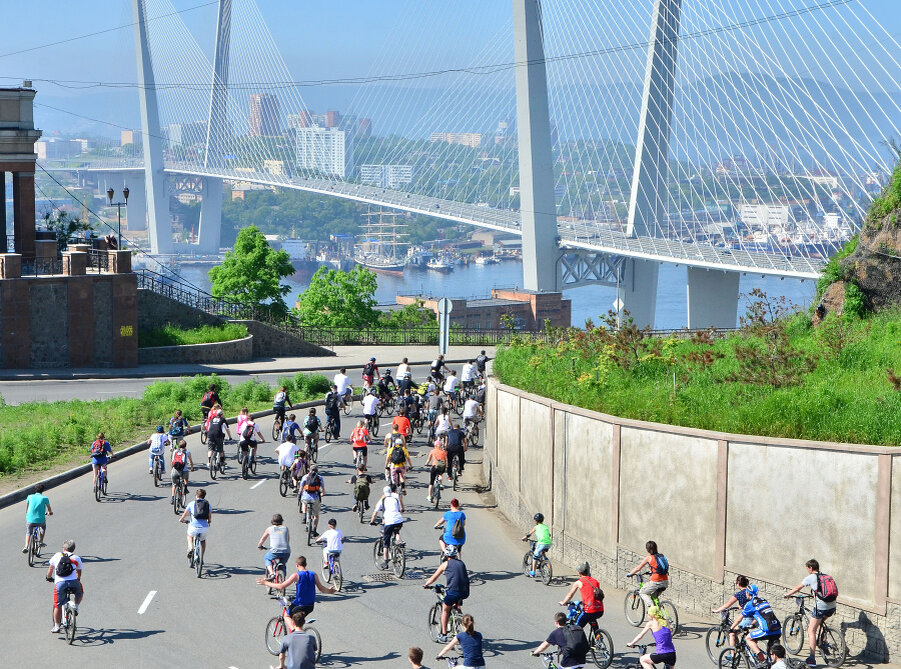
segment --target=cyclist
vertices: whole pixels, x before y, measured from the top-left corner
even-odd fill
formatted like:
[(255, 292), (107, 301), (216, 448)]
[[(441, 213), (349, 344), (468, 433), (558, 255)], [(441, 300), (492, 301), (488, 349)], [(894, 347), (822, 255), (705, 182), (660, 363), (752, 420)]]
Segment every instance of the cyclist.
[(464, 422), (464, 428), (477, 423), (481, 420), (482, 412), (481, 404), (471, 396), (465, 400), (462, 417)]
[(410, 366), (408, 363), (408, 358), (404, 357), (401, 362), (397, 367), (396, 374), (398, 379), (403, 379), (407, 374), (411, 372)]
[(487, 387), (484, 377), (480, 382), (477, 389), (475, 399), (479, 404), (480, 406), (484, 406), (486, 397)]
[(236, 418), (236, 434), (240, 436), (242, 434), (244, 426), (250, 418), (250, 412), (248, 407), (244, 406), (239, 412), (238, 416)]
[(389, 548), (392, 537), (396, 535), (395, 544), (403, 545), (400, 534), (404, 521), (403, 513), (405, 509), (402, 498), (397, 495), (397, 486), (392, 484), (383, 488), (383, 494), (373, 511), (370, 521), (370, 525), (375, 525), (376, 515), (381, 511), (383, 515), (382, 520), (383, 554), (383, 560), (386, 565), (389, 558)]
[(465, 464), (465, 452), (468, 448), (467, 439), (464, 432), (451, 422), (449, 428), (446, 433), (445, 441), (448, 458), (449, 471), (453, 469), (454, 461), (457, 462), (460, 475), (463, 473)]
[(644, 583), (639, 592), (647, 607), (653, 606), (652, 595), (660, 595), (668, 586), (668, 560), (658, 552), (656, 541), (646, 541), (647, 556), (633, 569), (629, 573), (629, 577), (637, 574), (647, 565), (651, 573), (649, 582)]
[(195, 466), (190, 451), (187, 450), (187, 445), (185, 439), (180, 439), (177, 443), (177, 448), (172, 452), (171, 463), (172, 467), (171, 474), (171, 484), (170, 501), (174, 499), (176, 483), (179, 478), (183, 481), (185, 492), (188, 490), (189, 478), (189, 471), (186, 466), (190, 465), (190, 471), (195, 471)]
[(478, 373), (483, 377), (485, 376), (486, 372), (486, 366), (489, 358), (486, 354), (486, 350), (482, 350), (480, 354), (475, 358), (475, 362)]
[(367, 469), (365, 465), (360, 465), (357, 469), (356, 474), (351, 477), (347, 482), (353, 485), (353, 492), (355, 503), (352, 510), (354, 512), (358, 511), (360, 503), (363, 505), (364, 511), (369, 509), (369, 498), (373, 481), (372, 477), (365, 473)]
[(544, 522), (544, 518), (543, 514), (539, 512), (532, 517), (536, 524), (523, 538), (522, 541), (528, 541), (533, 534), (536, 543), (534, 549), (532, 567), (529, 574), (530, 577), (534, 577), (541, 554), (549, 550), (551, 543), (550, 529)]
[(278, 461), (280, 474), (286, 469), (291, 467), (295, 460), (298, 449), (298, 445), (292, 441), (284, 441), (275, 448), (275, 454)]
[(474, 629), (474, 617), (468, 614), (462, 616), (461, 623), (463, 630), (448, 642), (436, 658), (441, 659), (457, 645), (461, 645), (462, 655), (460, 669), (468, 669), (485, 666), (483, 654), (483, 636)]
[(443, 551), (446, 558), (429, 578), (424, 582), (424, 589), (433, 584), (441, 575), (445, 575), (446, 585), (442, 607), (440, 630), (438, 641), (444, 643), (448, 641), (447, 634), (447, 624), (452, 608), (459, 609), (470, 594), (470, 584), (467, 570), (465, 565), (461, 560), (456, 546), (447, 546)]
[(67, 600), (68, 592), (73, 591), (75, 595), (75, 608), (76, 616), (83, 597), (83, 588), (80, 580), (83, 572), (83, 563), (81, 558), (74, 553), (77, 544), (72, 540), (68, 540), (63, 543), (61, 552), (57, 552), (50, 560), (45, 580), (54, 582), (54, 598), (52, 615), (54, 624), (51, 633), (59, 633), (62, 614), (62, 606)]
[(810, 653), (805, 663), (813, 667), (815, 663), (815, 654), (817, 634), (824, 620), (832, 616), (836, 610), (837, 587), (831, 575), (821, 573), (819, 563), (816, 559), (810, 559), (805, 564), (808, 574), (799, 585), (786, 593), (784, 597), (789, 598), (806, 587), (811, 589), (814, 597), (814, 606), (810, 613), (810, 623), (808, 627), (808, 640)]
[(375, 388), (371, 388), (368, 394), (365, 395), (362, 401), (363, 409), (363, 416), (367, 424), (376, 422), (379, 402), (378, 392)]
[(309, 462), (307, 454), (303, 449), (295, 453), (295, 458), (291, 466), (292, 486), (293, 488), (297, 489), (300, 480), (302, 480), (307, 474), (309, 470)]
[(100, 432), (90, 448), (90, 452), (93, 472), (93, 485), (96, 485), (98, 473), (101, 469), (107, 474), (108, 465), (109, 461), (114, 457), (114, 453), (110, 444), (105, 438), (104, 433)]
[(170, 446), (174, 447), (178, 439), (185, 436), (190, 433), (190, 426), (187, 420), (183, 418), (181, 410), (176, 410), (173, 417), (169, 419), (168, 428), (168, 435), (174, 439), (170, 439)]
[(199, 537), (201, 544), (201, 554), (205, 556), (206, 541), (207, 535), (210, 528), (212, 511), (209, 503), (206, 499), (206, 490), (201, 488), (196, 491), (194, 500), (188, 504), (180, 518), (180, 522), (188, 523), (187, 536), (187, 557), (192, 556), (194, 536)]
[(407, 451), (405, 439), (398, 431), (396, 424), (392, 433), (386, 436), (385, 441), (386, 449), (386, 455), (385, 468), (388, 473), (388, 481), (401, 487), (405, 495), (405, 490), (406, 468), (412, 466), (408, 450)]
[(440, 354), (430, 365), (430, 375), (435, 380), (436, 384), (440, 384), (445, 379), (441, 371), (441, 370), (447, 368), (446, 364), (444, 360), (444, 355)]
[(427, 500), (430, 504), (433, 500), (433, 496), (434, 486), (437, 478), (445, 473), (447, 468), (447, 454), (441, 441), (436, 439), (432, 449), (429, 453), (425, 465), (429, 470), (429, 482)]
[(231, 440), (231, 434), (227, 422), (219, 405), (216, 405), (210, 412), (206, 427), (208, 438), (208, 459), (212, 459), (215, 453), (220, 458), (224, 458), (224, 443), (226, 436)]
[(200, 404), (203, 414), (204, 421), (205, 420), (213, 407), (217, 405), (221, 406), (222, 402), (218, 394), (216, 384), (211, 383), (202, 398)]
[(287, 391), (286, 386), (282, 385), (276, 393), (273, 402), (273, 409), (275, 413), (275, 420), (281, 424), (284, 424), (285, 418), (286, 407), (290, 408), (292, 405)]
[(415, 412), (417, 405), (416, 401), (410, 388), (399, 390), (398, 407), (404, 411), (404, 414), (411, 422), (415, 416)]
[(742, 607), (742, 618), (740, 627), (750, 627), (751, 631), (746, 638), (748, 646), (755, 655), (759, 664), (766, 664), (766, 656), (760, 649), (758, 643), (762, 641), (774, 642), (781, 637), (781, 626), (776, 615), (768, 601), (759, 596), (757, 585), (752, 585), (747, 589), (751, 599)]
[(437, 388), (435, 388), (428, 394), (427, 401), (427, 405), (428, 411), (427, 418), (429, 426), (430, 438), (434, 438), (435, 434), (435, 422), (439, 415), (443, 407), (443, 400)]
[(333, 382), (335, 386), (341, 402), (341, 408), (343, 409), (346, 403), (347, 399), (351, 394), (352, 390), (350, 386), (348, 375), (346, 373), (346, 368), (341, 368), (334, 378)]
[(450, 370), (450, 374), (446, 378), (443, 385), (443, 390), (449, 401), (455, 401), (457, 397), (457, 387), (459, 380), (456, 374), (456, 370)]
[(451, 427), (451, 421), (448, 413), (448, 409), (445, 405), (436, 417), (433, 423), (433, 429), (434, 437), (444, 439)]
[(545, 652), (549, 646), (554, 645), (560, 648), (562, 654), (558, 667), (569, 669), (581, 668), (585, 666), (590, 645), (581, 626), (567, 624), (567, 615), (561, 611), (554, 616), (555, 628), (549, 635), (531, 654), (535, 656)]
[(312, 465), (307, 473), (300, 481), (302, 507), (300, 512), (303, 514), (309, 512), (313, 518), (313, 526), (314, 534), (317, 530), (319, 517), (321, 510), (321, 501), (325, 493), (324, 481), (316, 465)]
[(255, 457), (257, 452), (257, 444), (266, 442), (262, 434), (252, 417), (248, 417), (240, 434), (241, 438), (239, 444), (243, 457), (251, 457), (251, 462), (255, 461)]
[(662, 609), (655, 605), (648, 607), (648, 621), (641, 631), (627, 646), (631, 648), (650, 630), (656, 645), (653, 653), (646, 653), (640, 657), (640, 665), (646, 669), (653, 669), (658, 662), (672, 667), (676, 666), (676, 653), (673, 643), (671, 630), (666, 625), (666, 618)]
[(318, 450), (319, 431), (320, 432), (322, 428), (321, 420), (317, 417), (315, 408), (310, 407), (308, 414), (308, 416), (304, 419), (302, 431), (306, 441), (307, 437), (311, 438), (313, 447)]
[(354, 460), (356, 463), (357, 453), (361, 453), (362, 463), (364, 467), (368, 464), (368, 446), (370, 442), (370, 434), (365, 425), (363, 420), (359, 420), (356, 427), (352, 431), (350, 438), (354, 455)]
[(406, 414), (406, 408), (399, 407), (398, 414), (393, 418), (392, 425), (398, 433), (400, 433), (404, 438), (405, 442), (410, 441), (411, 423)]
[(363, 387), (366, 392), (372, 387), (374, 379), (379, 375), (379, 369), (375, 357), (371, 357), (368, 363), (365, 364), (362, 370)]
[(301, 432), (301, 428), (296, 421), (296, 415), (294, 413), (287, 415), (287, 419), (284, 423), (282, 429), (282, 441), (287, 442), (296, 443), (297, 433)]
[(588, 623), (594, 631), (598, 626), (597, 621), (604, 615), (604, 607), (603, 603), (604, 595), (597, 580), (591, 576), (589, 562), (582, 562), (577, 569), (579, 577), (559, 605), (566, 606), (572, 599), (576, 591), (580, 592), (583, 611), (575, 624), (582, 628)]
[(328, 572), (328, 557), (330, 554), (338, 558), (343, 550), (344, 535), (341, 531), (337, 529), (337, 520), (333, 518), (328, 520), (328, 529), (313, 541), (317, 543), (323, 543), (323, 571)]
[(340, 429), (340, 406), (341, 398), (337, 391), (337, 386), (333, 384), (330, 390), (325, 396), (324, 400), (325, 412), (327, 419), (331, 428), (332, 434), (335, 439), (339, 439)]
[(301, 555), (296, 560), (297, 571), (288, 576), (284, 581), (277, 583), (261, 578), (255, 579), (258, 585), (283, 591), (296, 583), (296, 594), (290, 606), (285, 620), (287, 629), (293, 629), (293, 624), (289, 621), (289, 617), (298, 612), (302, 612), (308, 615), (314, 608), (316, 601), (316, 590), (326, 594), (335, 594), (336, 588), (323, 585), (315, 572), (307, 570), (307, 561), (305, 556)]
[(379, 378), (378, 389), (379, 396), (382, 401), (386, 401), (391, 398), (394, 391), (396, 391), (397, 387), (393, 377), (391, 375), (391, 369), (386, 369), (383, 375)]
[(170, 443), (170, 439), (163, 425), (158, 425), (155, 432), (146, 440), (146, 444), (149, 445), (149, 466), (148, 473), (153, 474), (153, 463), (154, 457), (160, 457), (161, 473), (165, 474), (165, 461), (164, 457), (166, 449), (166, 445)]
[(272, 578), (274, 574), (273, 564), (276, 559), (281, 560), (286, 563), (291, 554), (290, 543), (290, 536), (288, 527), (283, 524), (283, 516), (277, 513), (272, 516), (271, 524), (263, 533), (258, 543), (258, 549), (264, 549), (263, 545), (267, 538), (269, 539), (269, 547), (264, 557), (267, 578)]
[(46, 536), (46, 515), (53, 515), (49, 500), (43, 493), (45, 489), (44, 484), (38, 483), (35, 487), (35, 492), (26, 498), (26, 541), (22, 553), (28, 553), (32, 538), (32, 533), (35, 527), (40, 527), (42, 531), (42, 539), (41, 546), (46, 544), (42, 541)]
[[(749, 579), (743, 575), (738, 575), (735, 584), (738, 589), (723, 606), (711, 610), (711, 613), (721, 613), (736, 605), (740, 608), (744, 607), (751, 597), (749, 590)], [(743, 617), (738, 616), (732, 625), (731, 630), (737, 629), (742, 622)], [(736, 643), (736, 636), (734, 631), (730, 631), (730, 645), (734, 647)], [(753, 586), (756, 592), (756, 586)]]
[(292, 624), (289, 628), (286, 624), (286, 630), (290, 630), (289, 634), (281, 639), (279, 651), (279, 669), (315, 669), (317, 648), (315, 637), (309, 634), (303, 629), (307, 615), (300, 610), (289, 618)]
[(460, 509), (459, 499), (453, 498), (450, 503), (450, 509), (444, 513), (441, 519), (434, 525), (434, 529), (444, 529), (443, 535), (439, 539), (439, 544), (442, 551), (452, 547), (458, 555), (462, 555), (462, 548), (465, 543), (466, 538), (465, 534), (466, 516)]
[(474, 360), (469, 360), (468, 362), (464, 363), (461, 369), (460, 381), (464, 392), (475, 388), (474, 378), (476, 373), (476, 368)]

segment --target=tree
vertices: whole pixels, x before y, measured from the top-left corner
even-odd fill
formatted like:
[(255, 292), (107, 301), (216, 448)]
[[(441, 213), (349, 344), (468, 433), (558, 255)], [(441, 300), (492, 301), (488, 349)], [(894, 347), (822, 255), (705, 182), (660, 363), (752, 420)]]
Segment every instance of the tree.
[(241, 230), (237, 237), (232, 251), (227, 252), (222, 265), (212, 268), (209, 272), (212, 294), (217, 297), (227, 298), (253, 306), (260, 305), (267, 302), (276, 310), (284, 313), (288, 310), (283, 298), (290, 290), (289, 285), (280, 283), (281, 279), (293, 275), (294, 270), (287, 252), (272, 249), (265, 237), (254, 225)]
[(45, 229), (54, 233), (57, 241), (58, 252), (62, 252), (67, 247), (69, 238), (79, 232), (87, 232), (92, 231), (92, 226), (88, 223), (82, 221), (78, 218), (70, 217), (68, 213), (64, 211), (58, 211), (54, 216), (50, 212), (44, 213), (43, 224)]
[(360, 328), (375, 325), (379, 319), (379, 312), (375, 309), (376, 301), (374, 296), (377, 286), (377, 279), (373, 272), (361, 266), (356, 266), (350, 272), (320, 267), (311, 279), (309, 287), (302, 293), (298, 295), (297, 314), (304, 326), (331, 328)]

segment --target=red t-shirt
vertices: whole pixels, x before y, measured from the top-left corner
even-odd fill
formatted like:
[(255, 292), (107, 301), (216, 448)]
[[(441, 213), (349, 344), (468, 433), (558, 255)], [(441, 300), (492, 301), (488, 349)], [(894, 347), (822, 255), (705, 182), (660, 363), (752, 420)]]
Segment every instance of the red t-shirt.
[(351, 437), (351, 441), (353, 445), (353, 448), (362, 448), (366, 446), (369, 433), (365, 427), (355, 427), (352, 432)]
[(585, 613), (596, 613), (604, 611), (603, 603), (595, 600), (593, 590), (594, 587), (600, 588), (599, 582), (594, 578), (590, 576), (580, 576), (579, 580), (580, 584), (580, 592), (583, 605), (583, 609)]
[(397, 431), (405, 437), (409, 435), (411, 428), (411, 424), (409, 420), (404, 416), (396, 416), (392, 421), (392, 425), (397, 427)]

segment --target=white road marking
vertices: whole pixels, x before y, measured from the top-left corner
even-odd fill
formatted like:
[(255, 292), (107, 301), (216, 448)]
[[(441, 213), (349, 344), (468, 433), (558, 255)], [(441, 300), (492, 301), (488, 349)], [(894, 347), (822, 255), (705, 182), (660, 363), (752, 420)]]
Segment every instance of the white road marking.
[(141, 615), (145, 613), (155, 595), (158, 591), (150, 591), (144, 600), (141, 606), (138, 611), (138, 614)]
[(264, 483), (268, 479), (263, 479), (251, 487), (251, 490), (255, 489)]

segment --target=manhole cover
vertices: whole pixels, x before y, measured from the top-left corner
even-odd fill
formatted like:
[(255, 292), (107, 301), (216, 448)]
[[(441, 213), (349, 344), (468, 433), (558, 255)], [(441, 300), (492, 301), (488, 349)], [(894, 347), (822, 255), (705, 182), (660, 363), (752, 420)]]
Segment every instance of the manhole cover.
[(424, 569), (406, 569), (402, 579), (397, 579), (392, 572), (385, 572), (363, 575), (360, 580), (365, 583), (384, 583), (406, 581), (418, 581), (428, 577)]

